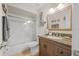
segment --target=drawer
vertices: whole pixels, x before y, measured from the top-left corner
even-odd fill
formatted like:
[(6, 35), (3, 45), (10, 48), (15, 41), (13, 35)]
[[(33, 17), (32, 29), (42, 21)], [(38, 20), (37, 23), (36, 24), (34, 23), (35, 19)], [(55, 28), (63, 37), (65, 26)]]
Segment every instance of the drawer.
[(59, 56), (70, 56), (71, 55), (71, 51), (67, 49), (64, 49), (60, 47), (58, 47), (57, 50), (56, 55)]

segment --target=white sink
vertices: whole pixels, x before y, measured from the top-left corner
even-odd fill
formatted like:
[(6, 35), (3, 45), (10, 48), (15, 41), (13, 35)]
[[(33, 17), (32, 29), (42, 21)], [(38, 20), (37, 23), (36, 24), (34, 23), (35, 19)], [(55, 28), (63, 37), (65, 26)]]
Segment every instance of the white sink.
[(57, 39), (62, 40), (64, 38), (60, 37), (52, 36), (47, 36), (48, 38), (53, 39)]

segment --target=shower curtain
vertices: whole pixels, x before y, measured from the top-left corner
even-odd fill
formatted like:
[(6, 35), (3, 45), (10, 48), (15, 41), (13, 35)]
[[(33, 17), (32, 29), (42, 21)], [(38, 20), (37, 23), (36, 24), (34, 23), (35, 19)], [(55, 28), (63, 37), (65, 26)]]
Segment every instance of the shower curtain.
[[(8, 44), (7, 44), (9, 48), (7, 48), (8, 52), (7, 50), (6, 55), (8, 55), (13, 54), (17, 49), (18, 51), (18, 48), (21, 49), (21, 47), (24, 43), (24, 45), (28, 43), (36, 40), (36, 21), (32, 19), (28, 18), (30, 19), (24, 19), (26, 20), (23, 19), (10, 16), (8, 16), (9, 30), (9, 34), (10, 36), (8, 40)], [(25, 47), (27, 48), (27, 44)], [(30, 21), (29, 23), (27, 22)], [(15, 49), (10, 49), (13, 48)], [(15, 46), (16, 48), (14, 48)], [(12, 51), (12, 52), (11, 53), (11, 51)]]
[[(9, 21), (9, 28), (10, 28), (10, 37), (9, 40), (12, 40), (11, 44), (13, 43), (14, 44), (15, 43), (15, 44), (18, 44), (21, 39), (21, 42), (26, 42), (27, 41), (29, 42), (29, 41), (34, 41), (36, 39), (36, 24), (35, 21), (33, 19), (29, 19), (29, 20), (27, 19), (23, 21), (23, 19), (20, 19), (20, 18), (14, 18), (14, 17), (11, 17), (10, 16), (8, 17), (8, 21)], [(27, 24), (25, 24), (27, 21), (31, 21), (31, 23), (27, 23)], [(17, 41), (18, 40), (18, 41)], [(16, 43), (17, 42), (17, 43)]]

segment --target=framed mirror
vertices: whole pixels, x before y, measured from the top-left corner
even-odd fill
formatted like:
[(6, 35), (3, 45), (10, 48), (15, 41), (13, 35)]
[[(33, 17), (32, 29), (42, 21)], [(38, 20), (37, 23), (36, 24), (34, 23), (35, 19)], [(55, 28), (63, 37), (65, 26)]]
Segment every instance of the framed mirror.
[(61, 31), (59, 30), (64, 31), (72, 31), (72, 5), (70, 5), (66, 7), (61, 10), (57, 10), (56, 12), (52, 14), (48, 14), (47, 17), (47, 29), (50, 30), (56, 30)]

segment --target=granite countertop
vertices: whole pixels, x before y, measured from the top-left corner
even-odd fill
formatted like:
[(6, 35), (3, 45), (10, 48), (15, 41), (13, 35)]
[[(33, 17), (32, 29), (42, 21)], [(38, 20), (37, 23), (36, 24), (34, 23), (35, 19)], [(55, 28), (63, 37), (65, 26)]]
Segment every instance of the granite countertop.
[(51, 40), (61, 43), (66, 45), (71, 46), (72, 44), (71, 38), (69, 39), (65, 39), (61, 37), (57, 38), (59, 37), (48, 36), (46, 35), (39, 35), (39, 37), (43, 37), (48, 39)]

